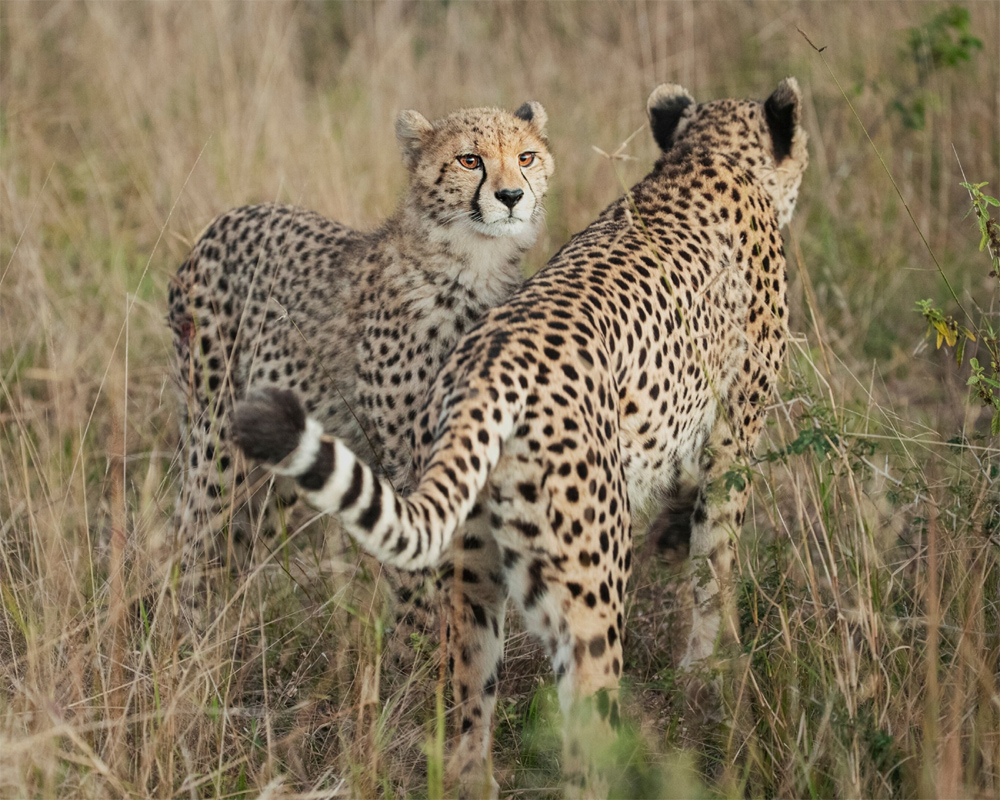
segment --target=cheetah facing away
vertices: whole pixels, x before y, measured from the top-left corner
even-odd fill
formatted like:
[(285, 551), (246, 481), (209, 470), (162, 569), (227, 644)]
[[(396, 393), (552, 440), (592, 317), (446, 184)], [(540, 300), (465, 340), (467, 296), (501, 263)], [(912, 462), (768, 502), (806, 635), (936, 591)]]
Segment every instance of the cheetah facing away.
[(247, 544), (251, 520), (241, 506), (240, 488), (251, 483), (234, 460), (227, 421), (234, 403), (251, 387), (274, 386), (296, 390), (311, 414), (399, 485), (405, 485), (411, 450), (409, 438), (419, 405), (446, 355), (488, 308), (506, 299), (521, 282), (520, 257), (534, 242), (544, 216), (542, 202), (554, 164), (545, 139), (546, 113), (539, 103), (526, 103), (514, 112), (488, 108), (462, 110), (432, 124), (414, 110), (400, 113), (395, 128), (409, 174), (409, 188), (394, 215), (377, 230), (365, 234), (300, 208), (269, 204), (234, 209), (215, 219), (201, 236), (169, 288), (169, 318), (176, 352), (175, 371), (182, 397), (182, 443), (185, 471), (177, 515), (183, 579), (190, 586), (199, 586), (201, 569), (219, 550), (218, 532), (227, 527), (242, 550)]
[[(565, 721), (563, 772), (574, 793), (600, 794), (603, 779), (593, 760), (618, 724), (617, 685), (621, 674), (624, 594), (632, 563), (631, 509), (694, 492), (690, 521), (694, 616), (685, 665), (710, 655), (720, 628), (721, 597), (749, 492), (723, 480), (735, 459), (752, 453), (785, 350), (787, 330), (786, 269), (779, 227), (790, 220), (808, 158), (798, 82), (788, 77), (765, 102), (728, 100), (698, 104), (678, 85), (661, 85), (648, 99), (651, 130), (663, 154), (650, 174), (566, 245), (544, 268), (464, 336), (442, 367), (416, 420), (415, 491), (403, 497), (358, 459), (345, 441), (324, 435), (320, 423), (307, 415), (292, 392), (258, 393), (237, 408), (233, 433), (247, 454), (296, 479), (316, 508), (333, 513), (360, 544), (385, 562), (410, 570), (438, 564), (455, 576), (449, 646), (462, 735), (449, 768), (471, 781), (482, 778), (501, 656), (504, 603), (510, 595), (552, 661)], [(488, 541), (500, 549), (499, 560), (483, 556)]]

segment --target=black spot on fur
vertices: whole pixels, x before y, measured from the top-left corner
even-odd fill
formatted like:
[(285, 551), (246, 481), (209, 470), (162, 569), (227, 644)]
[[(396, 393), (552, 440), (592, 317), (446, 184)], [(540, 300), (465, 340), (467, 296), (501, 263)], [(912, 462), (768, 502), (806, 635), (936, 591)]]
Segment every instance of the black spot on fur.
[(529, 580), (529, 586), (524, 599), (524, 609), (531, 610), (546, 591), (543, 576), (544, 562), (539, 559), (535, 559), (528, 568)]

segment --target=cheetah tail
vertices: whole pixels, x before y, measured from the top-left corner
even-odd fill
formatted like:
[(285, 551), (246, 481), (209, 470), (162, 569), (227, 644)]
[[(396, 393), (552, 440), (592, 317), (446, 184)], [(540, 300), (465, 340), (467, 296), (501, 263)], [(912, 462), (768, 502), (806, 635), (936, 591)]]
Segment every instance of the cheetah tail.
[[(307, 415), (294, 392), (272, 388), (252, 392), (234, 411), (232, 428), (235, 440), (248, 457), (267, 463), (274, 473), (295, 478), (309, 502), (322, 512), (334, 514), (360, 545), (384, 562), (408, 570), (418, 570), (437, 565), (458, 529), (467, 518), (500, 455), (501, 442), (511, 433), (505, 427), (491, 432), (488, 442), (445, 431), (438, 439), (414, 492), (404, 499), (387, 480), (378, 476), (338, 438), (324, 435), (321, 423)], [(461, 458), (448, 457), (460, 452)], [(511, 414), (502, 415), (509, 422)], [(462, 450), (453, 448), (460, 442)]]

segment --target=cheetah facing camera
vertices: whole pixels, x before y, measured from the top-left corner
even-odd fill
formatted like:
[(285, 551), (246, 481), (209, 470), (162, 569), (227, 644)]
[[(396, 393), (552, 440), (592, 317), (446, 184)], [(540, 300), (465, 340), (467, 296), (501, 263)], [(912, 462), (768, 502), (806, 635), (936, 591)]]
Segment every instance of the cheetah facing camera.
[[(675, 84), (658, 86), (647, 103), (652, 132), (664, 152), (651, 173), (572, 240), (544, 268), (461, 339), (436, 378), (416, 423), (415, 491), (403, 497), (355, 456), (347, 442), (322, 435), (320, 423), (306, 416), (293, 392), (258, 393), (236, 409), (235, 437), (249, 455), (296, 479), (313, 505), (336, 516), (361, 545), (387, 563), (414, 570), (450, 559), (444, 570), (454, 574), (449, 645), (462, 736), (449, 768), (469, 784), (482, 779), (502, 649), (504, 602), (509, 594), (550, 656), (566, 721), (563, 774), (576, 793), (600, 794), (604, 777), (592, 766), (618, 722), (617, 687), (621, 671), (624, 595), (632, 560), (631, 509), (695, 492), (690, 520), (695, 610), (685, 665), (710, 655), (722, 620), (720, 589), (730, 572), (733, 541), (742, 524), (748, 488), (738, 489), (723, 479), (734, 460), (752, 452), (783, 355), (787, 331), (786, 272), (779, 225), (790, 220), (807, 157), (798, 84), (788, 77), (765, 102), (728, 100), (698, 104)], [(482, 558), (488, 541), (499, 547), (500, 559)], [(463, 538), (454, 534), (467, 519)]]
[(514, 112), (488, 108), (462, 110), (432, 124), (414, 110), (400, 113), (395, 129), (409, 173), (409, 189), (394, 215), (375, 232), (361, 233), (300, 208), (269, 204), (234, 209), (212, 221), (171, 283), (169, 320), (174, 336), (177, 381), (181, 390), (185, 473), (177, 514), (184, 580), (191, 588), (200, 585), (202, 567), (218, 549), (217, 533), (228, 526), (237, 544), (246, 547), (252, 524), (239, 490), (250, 482), (234, 461), (227, 423), (233, 404), (251, 387), (274, 386), (296, 390), (311, 413), (370, 463), (378, 463), (386, 476), (405, 486), (411, 454), (409, 438), (419, 405), (445, 356), (488, 308), (506, 299), (521, 282), (520, 257), (534, 242), (544, 215), (542, 203), (554, 165), (545, 138), (546, 113), (539, 103), (526, 103)]

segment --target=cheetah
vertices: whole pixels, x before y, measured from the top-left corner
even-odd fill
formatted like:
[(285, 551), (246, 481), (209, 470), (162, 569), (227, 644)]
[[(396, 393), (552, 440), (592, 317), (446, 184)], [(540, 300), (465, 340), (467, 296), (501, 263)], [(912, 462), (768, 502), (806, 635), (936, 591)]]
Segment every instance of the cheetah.
[(508, 298), (522, 281), (521, 256), (534, 242), (544, 218), (543, 200), (555, 165), (546, 138), (547, 115), (541, 104), (529, 101), (513, 112), (489, 107), (460, 110), (432, 124), (412, 109), (399, 113), (395, 128), (410, 184), (394, 215), (373, 232), (360, 232), (301, 208), (270, 204), (236, 208), (217, 217), (200, 237), (170, 286), (168, 319), (175, 346), (175, 374), (182, 398), (182, 447), (185, 466), (176, 528), (182, 551), (182, 580), (201, 587), (200, 567), (221, 554), (220, 530), (228, 529), (245, 554), (251, 527), (238, 490), (252, 482), (234, 459), (227, 419), (235, 402), (251, 387), (274, 386), (296, 390), (310, 411), (390, 480), (404, 486), (410, 459), (408, 435), (429, 383), (456, 342), (489, 308)]
[(679, 85), (660, 85), (646, 105), (653, 135), (663, 153), (651, 172), (559, 251), (549, 263), (463, 337), (438, 374), (415, 423), (414, 491), (403, 497), (304, 410), (293, 392), (256, 393), (235, 410), (234, 436), (247, 455), (296, 480), (312, 505), (337, 517), (357, 542), (384, 562), (409, 570), (440, 564), (454, 576), (449, 646), (461, 734), (449, 768), (456, 774), (483, 776), (500, 666), (505, 601), (510, 596), (551, 659), (564, 716), (563, 775), (572, 794), (600, 794), (604, 777), (593, 763), (620, 723), (616, 689), (621, 674), (625, 592), (632, 564), (631, 510), (693, 494), (690, 516), (694, 613), (684, 664), (691, 665), (711, 654), (721, 625), (723, 593), (749, 490), (724, 479), (735, 460), (752, 453), (785, 350), (787, 333), (786, 268), (780, 227), (790, 221), (808, 158), (798, 83), (786, 77), (766, 101), (723, 100), (699, 104)]

